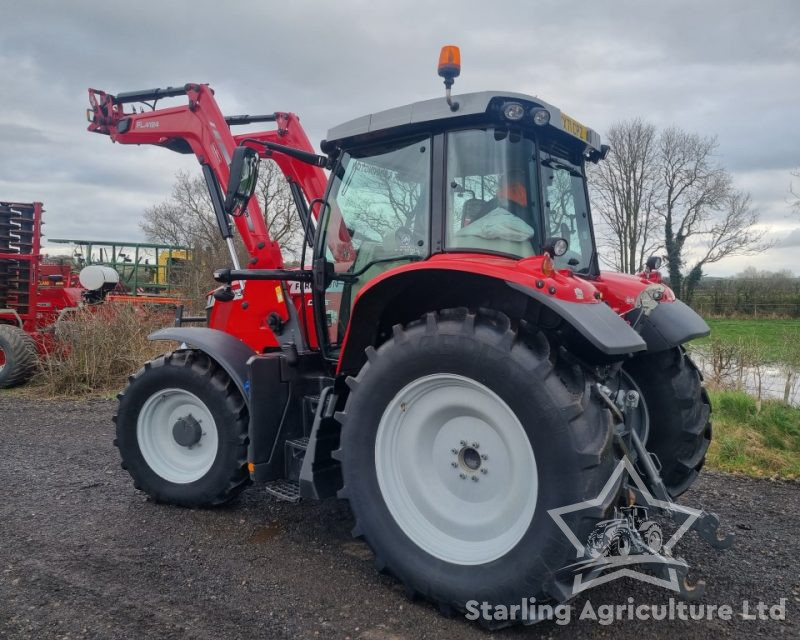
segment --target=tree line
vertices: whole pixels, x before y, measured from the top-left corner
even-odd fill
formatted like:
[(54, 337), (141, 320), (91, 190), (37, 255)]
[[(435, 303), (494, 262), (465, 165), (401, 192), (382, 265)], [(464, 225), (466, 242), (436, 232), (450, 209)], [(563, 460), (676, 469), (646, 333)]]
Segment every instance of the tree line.
[(753, 206), (750, 194), (735, 188), (730, 174), (716, 158), (718, 143), (715, 136), (703, 136), (671, 126), (659, 132), (654, 125), (638, 118), (617, 123), (610, 128), (606, 137), (611, 148), (608, 157), (591, 170), (589, 183), (598, 234), (608, 249), (601, 253), (610, 268), (629, 273), (639, 272), (650, 254), (663, 254), (670, 285), (678, 296), (690, 302), (707, 266), (730, 256), (756, 254), (768, 247), (764, 229), (759, 227), (759, 213)]

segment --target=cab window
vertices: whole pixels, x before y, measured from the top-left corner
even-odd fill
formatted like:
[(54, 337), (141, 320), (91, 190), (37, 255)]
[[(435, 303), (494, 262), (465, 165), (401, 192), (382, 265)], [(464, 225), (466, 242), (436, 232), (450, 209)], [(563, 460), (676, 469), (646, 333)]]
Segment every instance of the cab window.
[(539, 240), (539, 200), (535, 161), (535, 146), (533, 140), (518, 132), (492, 128), (453, 131), (447, 135), (447, 246), (450, 251), (475, 250), (524, 257), (535, 255)]
[(545, 220), (548, 238), (560, 237), (568, 240), (569, 248), (565, 255), (556, 257), (555, 262), (557, 268), (562, 269), (567, 268), (579, 273), (590, 273), (593, 256), (593, 242), (582, 169), (565, 159), (553, 154), (541, 152), (541, 172), (545, 204)]
[(349, 318), (349, 312), (357, 294), (369, 280), (392, 268), (428, 255), (430, 204), (430, 139), (426, 137), (367, 151), (345, 153), (337, 169), (331, 189), (326, 224), (327, 257), (333, 264), (335, 274), (343, 277), (338, 282), (335, 278), (325, 295), (326, 315), (331, 346), (341, 343)]

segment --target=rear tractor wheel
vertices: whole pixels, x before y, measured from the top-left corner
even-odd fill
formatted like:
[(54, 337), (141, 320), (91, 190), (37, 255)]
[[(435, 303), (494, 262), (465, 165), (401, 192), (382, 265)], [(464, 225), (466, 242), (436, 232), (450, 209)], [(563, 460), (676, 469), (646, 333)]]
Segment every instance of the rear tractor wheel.
[(116, 424), (115, 445), (119, 448), (123, 466), (133, 478), (136, 488), (144, 491), (157, 501), (191, 507), (215, 506), (229, 501), (244, 489), (250, 480), (246, 467), (248, 412), (239, 391), (225, 372), (202, 352), (184, 350), (162, 356), (147, 364), (130, 379), (130, 384), (120, 398), (118, 413), (114, 417)]
[(22, 385), (29, 381), (33, 376), (38, 366), (38, 355), (35, 341), (27, 333), (17, 326), (6, 324), (0, 324), (0, 388), (9, 388)]
[[(576, 560), (576, 550), (547, 510), (599, 497), (615, 466), (610, 416), (591, 396), (589, 379), (581, 373), (566, 375), (552, 361), (548, 343), (542, 335), (524, 335), (512, 328), (507, 316), (490, 312), (468, 313), (464, 309), (432, 313), (407, 327), (395, 326), (393, 337), (376, 349), (367, 349), (368, 360), (356, 378), (347, 379), (351, 389), (343, 415), (340, 451), (344, 486), (340, 496), (347, 498), (357, 522), (353, 534), (364, 537), (375, 553), (378, 567), (390, 571), (405, 583), (407, 591), (436, 601), (444, 611), (463, 611), (470, 600), (501, 604), (519, 603), (522, 598), (565, 600), (569, 595), (555, 586), (555, 572)], [(609, 491), (607, 501), (587, 511), (570, 515), (569, 526), (584, 542), (597, 522), (606, 518), (617, 499), (618, 487)]]

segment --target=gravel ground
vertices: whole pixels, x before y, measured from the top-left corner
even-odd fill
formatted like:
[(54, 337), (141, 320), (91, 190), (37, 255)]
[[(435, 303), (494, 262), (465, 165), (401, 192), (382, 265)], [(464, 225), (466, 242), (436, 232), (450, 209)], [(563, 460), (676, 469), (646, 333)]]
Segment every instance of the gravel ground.
[[(687, 503), (714, 511), (739, 534), (735, 546), (726, 552), (715, 552), (690, 533), (678, 550), (708, 583), (704, 603), (733, 606), (732, 621), (616, 621), (607, 626), (596, 621), (576, 619), (589, 601), (596, 611), (603, 604), (665, 604), (671, 593), (627, 578), (594, 589), (573, 603), (572, 619), (566, 626), (549, 622), (489, 634), (471, 621), (443, 618), (431, 604), (408, 601), (396, 581), (375, 572), (370, 549), (349, 537), (352, 521), (346, 505), (334, 500), (296, 505), (277, 502), (257, 488), (250, 488), (233, 506), (215, 510), (190, 510), (152, 504), (134, 489), (112, 446), (111, 402), (100, 400), (76, 402), (34, 400), (0, 392), (0, 479), (6, 495), (0, 507), (0, 638), (348, 638), (377, 639), (523, 637), (706, 638), (800, 638), (800, 571), (797, 560), (800, 525), (800, 485), (706, 473), (688, 496)], [(743, 600), (775, 604), (786, 597), (786, 621), (744, 619), (741, 613)]]

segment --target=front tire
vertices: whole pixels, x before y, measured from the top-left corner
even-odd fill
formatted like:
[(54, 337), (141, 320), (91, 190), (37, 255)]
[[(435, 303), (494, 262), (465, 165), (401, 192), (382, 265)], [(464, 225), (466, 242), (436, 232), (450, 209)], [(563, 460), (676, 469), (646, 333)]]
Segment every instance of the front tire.
[(130, 384), (120, 398), (118, 411), (114, 418), (117, 436), (114, 443), (119, 449), (123, 466), (133, 478), (135, 487), (145, 492), (156, 501), (191, 507), (215, 506), (230, 501), (250, 483), (247, 468), (248, 412), (240, 393), (226, 373), (203, 352), (184, 350), (162, 356), (148, 363), (130, 379)]
[[(547, 511), (599, 497), (615, 466), (610, 415), (591, 397), (589, 380), (580, 371), (554, 366), (546, 339), (541, 334), (523, 335), (512, 329), (508, 317), (493, 312), (469, 313), (464, 310), (446, 310), (405, 327), (395, 326), (393, 337), (376, 349), (367, 348), (368, 360), (356, 378), (347, 379), (351, 389), (343, 414), (340, 450), (344, 487), (340, 495), (348, 499), (357, 523), (353, 535), (364, 537), (375, 553), (378, 567), (392, 572), (405, 584), (408, 593), (437, 601), (445, 611), (464, 610), (469, 600), (511, 605), (525, 598), (565, 600), (572, 595), (556, 584), (556, 572), (576, 560), (576, 550)], [(617, 500), (618, 486), (603, 504), (565, 518), (579, 539), (585, 541), (596, 523), (605, 518)]]
[(634, 380), (640, 389), (649, 414), (649, 431), (646, 444), (648, 450), (657, 455), (662, 466), (661, 476), (671, 497), (677, 498), (691, 487), (703, 466), (712, 435), (710, 398), (702, 384), (700, 372), (681, 346), (670, 350), (636, 356), (626, 363), (624, 368)]

